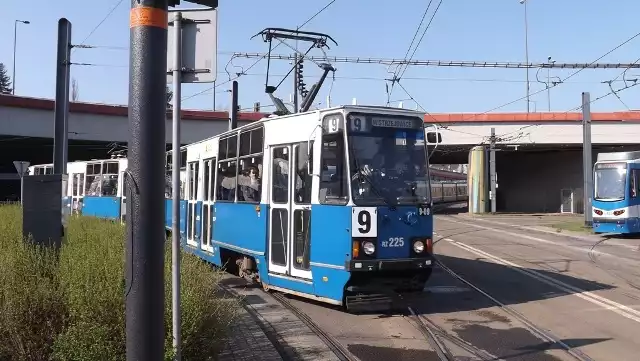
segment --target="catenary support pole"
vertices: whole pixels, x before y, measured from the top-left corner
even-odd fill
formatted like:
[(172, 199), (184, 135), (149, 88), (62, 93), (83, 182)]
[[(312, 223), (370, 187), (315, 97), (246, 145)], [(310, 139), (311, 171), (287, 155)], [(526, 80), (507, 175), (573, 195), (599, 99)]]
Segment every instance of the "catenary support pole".
[(229, 130), (231, 130), (237, 128), (238, 106), (238, 82), (233, 80), (232, 85), (232, 90), (231, 95), (232, 99), (231, 104), (231, 109), (229, 113), (230, 115), (229, 126)]
[(299, 110), (298, 86), (299, 80), (299, 76), (298, 63), (299, 57), (297, 52), (295, 53), (294, 54), (294, 66), (295, 66), (293, 79), (294, 83), (293, 90), (293, 101), (294, 111), (296, 114)]
[(125, 291), (126, 361), (159, 360), (164, 359), (164, 241), (165, 237), (164, 220), (164, 194), (165, 152), (166, 86), (168, 7), (168, 0), (131, 0), (130, 21), (130, 71), (128, 112), (130, 136), (128, 146), (127, 208), (126, 279)]
[(490, 148), (489, 152), (490, 182), (490, 188), (491, 198), (490, 196), (491, 204), (491, 213), (496, 213), (496, 171), (495, 148), (496, 141), (495, 132), (495, 128), (491, 128)]
[(180, 288), (180, 231), (179, 227), (180, 221), (180, 151), (181, 142), (180, 127), (181, 115), (182, 49), (182, 28), (181, 24), (182, 20), (182, 13), (176, 12), (173, 21), (174, 43), (174, 48), (169, 50), (173, 52), (173, 63), (175, 67), (173, 70), (173, 96), (172, 125), (173, 129), (172, 140), (172, 285), (173, 345), (175, 353), (175, 361), (181, 361), (181, 331)]
[(592, 226), (592, 201), (593, 189), (592, 166), (593, 168), (592, 157), (591, 130), (590, 92), (582, 92), (583, 132), (583, 188), (584, 220), (585, 226), (590, 227)]
[(68, 138), (68, 121), (69, 103), (70, 73), (71, 29), (71, 24), (65, 17), (58, 20), (58, 37), (56, 67), (56, 95), (54, 109), (54, 135), (53, 174), (65, 174), (67, 166)]

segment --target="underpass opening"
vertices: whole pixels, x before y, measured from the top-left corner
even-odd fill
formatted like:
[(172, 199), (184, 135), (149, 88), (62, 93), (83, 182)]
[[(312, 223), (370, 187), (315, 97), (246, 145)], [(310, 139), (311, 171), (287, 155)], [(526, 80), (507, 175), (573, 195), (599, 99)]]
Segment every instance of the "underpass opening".
[[(496, 169), (498, 186), (496, 190), (496, 211), (501, 212), (534, 213), (584, 213), (583, 194), (583, 170), (582, 145), (559, 145), (535, 145), (517, 146), (499, 145), (496, 151)], [(599, 144), (593, 146), (591, 170), (599, 152), (619, 152), (640, 150), (640, 145), (621, 146), (612, 144)]]

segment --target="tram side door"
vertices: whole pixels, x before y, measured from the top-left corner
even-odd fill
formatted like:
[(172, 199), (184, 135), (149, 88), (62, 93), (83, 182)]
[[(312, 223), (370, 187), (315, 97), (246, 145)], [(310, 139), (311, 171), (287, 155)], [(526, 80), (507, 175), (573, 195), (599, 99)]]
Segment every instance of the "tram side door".
[(196, 247), (198, 243), (197, 238), (198, 226), (200, 222), (200, 217), (198, 211), (197, 196), (199, 172), (199, 161), (187, 162), (187, 180), (188, 184), (187, 195), (187, 244)]
[(310, 260), (311, 182), (312, 177), (308, 175), (306, 159), (307, 142), (291, 145), (275, 146), (271, 148), (271, 179), (269, 230), (269, 272), (284, 274), (300, 278), (311, 279)]
[(290, 145), (284, 146), (275, 146), (270, 148), (271, 155), (270, 180), (271, 187), (270, 191), (269, 208), (270, 215), (269, 220), (269, 272), (289, 275), (290, 263), (290, 222), (292, 206), (290, 186), (291, 182), (291, 172), (292, 150)]
[(204, 160), (204, 168), (203, 177), (204, 185), (202, 213), (202, 219), (201, 223), (202, 227), (201, 236), (201, 249), (208, 252), (213, 252), (213, 247), (211, 243), (213, 235), (213, 230), (215, 219), (214, 200), (216, 185), (216, 157)]
[(290, 169), (290, 184), (289, 188), (291, 191), (291, 218), (290, 223), (292, 226), (290, 249), (289, 255), (291, 260), (290, 265), (290, 274), (295, 277), (310, 279), (312, 278), (310, 263), (311, 239), (311, 185), (313, 177), (307, 172), (307, 167), (313, 167), (308, 154), (307, 142), (303, 142), (293, 146), (293, 158)]

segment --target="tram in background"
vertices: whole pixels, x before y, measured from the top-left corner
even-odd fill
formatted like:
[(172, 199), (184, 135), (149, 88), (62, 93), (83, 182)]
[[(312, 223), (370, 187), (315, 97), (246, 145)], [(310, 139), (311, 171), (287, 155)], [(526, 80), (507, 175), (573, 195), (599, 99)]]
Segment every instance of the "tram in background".
[(640, 151), (628, 152), (599, 153), (594, 168), (594, 191), (592, 205), (593, 230), (597, 233), (631, 234), (640, 233)]

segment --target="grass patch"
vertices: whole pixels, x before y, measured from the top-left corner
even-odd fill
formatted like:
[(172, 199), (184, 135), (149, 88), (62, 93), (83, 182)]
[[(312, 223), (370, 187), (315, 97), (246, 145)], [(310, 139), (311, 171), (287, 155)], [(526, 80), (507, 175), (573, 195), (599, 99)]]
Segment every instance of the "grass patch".
[[(67, 238), (58, 256), (46, 248), (29, 245), (21, 235), (21, 211), (19, 206), (0, 206), (0, 341), (0, 361), (79, 360), (125, 360), (125, 309), (124, 254), (125, 226), (115, 222), (87, 217), (70, 217)], [(216, 286), (222, 277), (221, 271), (216, 271), (194, 256), (182, 252), (181, 285), (182, 309), (182, 352), (184, 360), (203, 360), (214, 359), (224, 345), (227, 330), (237, 314), (240, 306), (238, 299), (221, 297)], [(171, 289), (171, 259), (170, 244), (167, 244), (165, 263), (165, 360), (172, 360)]]
[(558, 232), (566, 231), (577, 232), (587, 234), (594, 234), (592, 227), (587, 227), (584, 225), (584, 221), (580, 220), (581, 221), (567, 221), (555, 223), (550, 226)]

